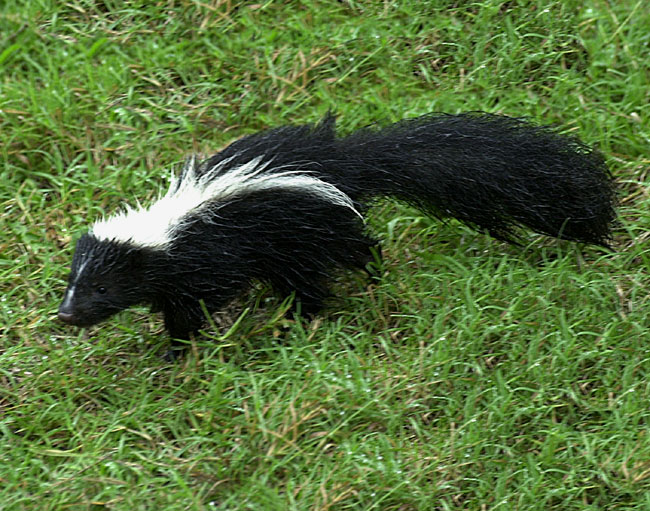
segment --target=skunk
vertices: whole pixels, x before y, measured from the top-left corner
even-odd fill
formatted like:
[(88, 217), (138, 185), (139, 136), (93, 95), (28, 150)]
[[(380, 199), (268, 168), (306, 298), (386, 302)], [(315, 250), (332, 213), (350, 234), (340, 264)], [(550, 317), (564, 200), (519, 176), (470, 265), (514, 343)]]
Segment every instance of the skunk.
[(377, 198), (390, 197), (411, 205), (434, 218), (452, 217), (498, 239), (517, 243), (524, 228), (553, 237), (607, 246), (616, 205), (614, 183), (601, 155), (575, 138), (558, 134), (554, 128), (534, 125), (521, 119), (482, 113), (432, 114), (380, 128), (368, 127), (345, 137), (337, 137), (332, 114), (315, 124), (281, 127), (241, 138), (205, 161), (190, 157), (166, 194), (147, 208), (131, 209), (96, 222), (77, 242), (67, 288), (57, 315), (63, 322), (83, 327), (93, 325), (134, 304), (150, 304), (153, 311), (163, 313), (166, 328), (173, 339), (187, 339), (203, 325), (206, 313), (220, 309), (255, 281), (266, 281), (280, 294), (294, 293), (302, 313), (316, 313), (329, 295), (328, 283), (339, 269), (363, 269), (372, 259), (377, 241), (365, 229), (364, 216)]

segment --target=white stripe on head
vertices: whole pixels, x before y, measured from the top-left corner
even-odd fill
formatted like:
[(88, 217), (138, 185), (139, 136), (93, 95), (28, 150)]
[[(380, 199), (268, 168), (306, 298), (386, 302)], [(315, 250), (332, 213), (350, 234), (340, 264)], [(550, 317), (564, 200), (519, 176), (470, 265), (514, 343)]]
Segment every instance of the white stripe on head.
[(83, 271), (87, 265), (88, 263), (88, 259), (85, 259), (79, 266), (75, 273), (75, 275), (73, 283), (73, 287), (78, 283), (81, 278)]
[(188, 160), (179, 176), (173, 178), (168, 192), (146, 209), (141, 207), (134, 209), (129, 207), (123, 212), (97, 222), (91, 227), (91, 233), (99, 239), (122, 241), (138, 246), (163, 249), (170, 243), (190, 213), (200, 216), (208, 204), (215, 201), (225, 201), (244, 194), (258, 191), (276, 189), (290, 189), (309, 194), (336, 205), (349, 208), (361, 217), (350, 198), (335, 186), (300, 170), (284, 170), (292, 167), (284, 166), (265, 173), (272, 161), (262, 161), (263, 157), (259, 156), (224, 173), (223, 169), (234, 157), (229, 158), (208, 169), (200, 166), (194, 156)]
[(78, 283), (81, 279), (83, 272), (89, 261), (88, 259), (84, 259), (83, 261), (75, 270), (73, 278), (69, 282), (66, 290), (65, 299), (63, 299), (67, 302), (72, 299), (75, 293), (76, 289)]

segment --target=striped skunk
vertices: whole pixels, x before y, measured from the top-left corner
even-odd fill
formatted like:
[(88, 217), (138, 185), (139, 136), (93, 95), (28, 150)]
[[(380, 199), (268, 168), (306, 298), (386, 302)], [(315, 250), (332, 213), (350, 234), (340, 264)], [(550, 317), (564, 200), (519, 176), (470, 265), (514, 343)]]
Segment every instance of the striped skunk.
[(346, 137), (336, 137), (334, 116), (329, 115), (317, 124), (281, 127), (242, 138), (203, 161), (190, 157), (166, 194), (148, 208), (131, 209), (95, 223), (77, 242), (65, 297), (57, 314), (62, 322), (79, 326), (91, 326), (134, 304), (151, 304), (152, 311), (163, 312), (166, 328), (173, 339), (187, 339), (204, 324), (202, 301), (209, 313), (220, 309), (258, 279), (269, 283), (280, 294), (294, 293), (302, 312), (315, 313), (329, 295), (328, 283), (338, 269), (362, 269), (373, 259), (372, 250), (378, 243), (364, 227), (364, 216), (375, 199), (388, 196), (414, 206), (432, 217), (451, 217), (502, 240), (517, 242), (523, 227), (553, 237), (606, 246), (615, 214), (615, 186), (602, 157), (573, 137), (559, 135), (553, 128), (535, 126), (524, 120), (482, 113), (469, 113), (457, 115), (433, 114), (405, 121), (381, 129), (369, 126)]

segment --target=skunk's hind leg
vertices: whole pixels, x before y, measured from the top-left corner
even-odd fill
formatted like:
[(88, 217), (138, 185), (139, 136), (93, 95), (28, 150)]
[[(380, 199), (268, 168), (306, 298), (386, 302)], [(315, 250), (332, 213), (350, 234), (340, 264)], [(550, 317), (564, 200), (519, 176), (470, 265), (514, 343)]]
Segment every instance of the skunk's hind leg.
[(325, 301), (333, 296), (329, 286), (340, 270), (362, 271), (371, 278), (378, 278), (379, 273), (377, 269), (381, 261), (381, 251), (378, 241), (360, 233), (357, 237), (338, 240), (322, 247), (321, 253), (313, 254), (311, 258), (303, 258), (294, 260), (291, 265), (283, 265), (280, 270), (276, 271), (270, 280), (273, 287), (276, 291), (285, 296), (295, 293), (294, 311), (307, 316), (316, 314), (323, 308)]
[(324, 277), (322, 273), (305, 272), (304, 268), (300, 275), (295, 274), (290, 276), (284, 274), (275, 276), (270, 280), (274, 290), (281, 296), (287, 296), (294, 294), (294, 301), (291, 308), (292, 312), (305, 316), (311, 316), (317, 314), (323, 308), (325, 300), (332, 295), (326, 283), (330, 276)]

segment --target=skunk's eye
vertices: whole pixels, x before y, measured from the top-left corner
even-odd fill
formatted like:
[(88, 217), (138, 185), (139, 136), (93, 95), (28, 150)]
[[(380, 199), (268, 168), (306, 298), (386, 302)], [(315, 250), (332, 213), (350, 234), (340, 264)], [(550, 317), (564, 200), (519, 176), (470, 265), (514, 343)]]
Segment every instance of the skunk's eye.
[(106, 287), (100, 286), (95, 290), (100, 294), (105, 294), (107, 291)]

